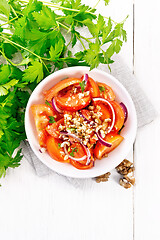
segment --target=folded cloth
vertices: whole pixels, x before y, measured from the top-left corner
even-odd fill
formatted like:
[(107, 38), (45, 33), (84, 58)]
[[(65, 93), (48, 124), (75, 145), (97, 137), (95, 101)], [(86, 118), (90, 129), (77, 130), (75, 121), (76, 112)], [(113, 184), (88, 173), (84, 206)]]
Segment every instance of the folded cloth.
[[(147, 97), (138, 84), (138, 83), (135, 77), (130, 70), (119, 56), (117, 55), (115, 59), (115, 64), (114, 62), (111, 66), (111, 70), (112, 68), (111, 74), (121, 82), (127, 90), (132, 98), (133, 102), (134, 102), (137, 114), (138, 126), (139, 127), (141, 127), (153, 121), (157, 114), (157, 113), (153, 106)], [(57, 174), (54, 172), (42, 163), (36, 156), (33, 152), (29, 145), (28, 141), (24, 141), (21, 146), (22, 148), (22, 152), (24, 156), (30, 163), (35, 169), (36, 172), (38, 176), (43, 176), (51, 173)], [(75, 187), (78, 187), (84, 185), (87, 180), (88, 179), (79, 179), (75, 178), (65, 177), (68, 181), (72, 183)], [(108, 67), (103, 65), (99, 68), (104, 71), (109, 72)]]
[[(116, 55), (114, 59), (115, 61), (111, 66), (111, 75), (112, 75), (121, 82), (124, 87), (126, 88), (130, 95), (134, 103), (136, 110), (137, 115), (138, 127), (141, 127), (149, 123), (154, 120), (157, 115), (157, 112), (148, 98), (140, 87), (136, 78), (129, 68), (124, 62), (120, 56)], [(109, 70), (105, 68), (107, 67), (103, 65), (99, 68), (104, 71), (109, 71)]]

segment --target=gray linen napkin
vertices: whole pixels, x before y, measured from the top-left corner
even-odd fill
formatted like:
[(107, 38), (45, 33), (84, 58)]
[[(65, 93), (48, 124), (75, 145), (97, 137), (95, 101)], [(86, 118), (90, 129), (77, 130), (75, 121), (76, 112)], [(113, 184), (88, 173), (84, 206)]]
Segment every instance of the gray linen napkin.
[[(139, 86), (135, 77), (132, 73), (131, 71), (123, 61), (119, 55), (117, 55), (114, 60), (116, 61), (111, 66), (111, 70), (112, 68), (111, 74), (119, 80), (129, 92), (135, 105), (138, 121), (138, 127), (141, 127), (153, 121), (157, 114), (157, 113), (153, 106), (145, 94)], [(24, 141), (21, 145), (22, 149), (22, 152), (24, 156), (30, 163), (35, 169), (36, 172), (38, 176), (42, 176), (47, 175), (51, 173), (53, 174), (57, 174), (42, 163), (35, 155), (30, 147), (28, 142)], [(75, 187), (79, 187), (85, 184), (88, 180), (86, 179), (79, 179), (75, 178), (65, 177), (68, 181), (72, 183)], [(103, 65), (99, 67), (99, 68), (104, 71), (109, 72), (108, 67)]]

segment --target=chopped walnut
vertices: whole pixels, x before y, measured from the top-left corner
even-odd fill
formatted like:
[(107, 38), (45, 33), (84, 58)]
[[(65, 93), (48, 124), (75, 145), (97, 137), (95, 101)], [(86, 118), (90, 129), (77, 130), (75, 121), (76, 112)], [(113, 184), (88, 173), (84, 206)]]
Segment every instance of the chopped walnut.
[(94, 110), (95, 108), (95, 107), (91, 105), (87, 108), (90, 110)]
[(135, 184), (135, 178), (133, 177), (134, 176), (130, 177), (126, 175), (124, 175), (124, 177), (127, 181), (133, 185)]
[(111, 174), (112, 173), (108, 172), (105, 174), (101, 175), (97, 177), (96, 176), (96, 181), (97, 183), (104, 182), (108, 181), (109, 177)]
[(131, 187), (131, 184), (124, 178), (120, 178), (119, 182), (121, 186), (122, 186), (127, 189)]
[(132, 163), (126, 159), (124, 159), (116, 168), (117, 172), (122, 175), (126, 175), (134, 171), (133, 163)]
[(124, 159), (116, 168), (117, 172), (122, 175), (123, 175), (123, 178), (120, 178), (119, 182), (121, 186), (122, 186), (127, 189), (131, 187), (131, 185), (134, 185), (135, 183), (134, 172), (134, 168), (133, 163), (132, 163), (126, 159)]

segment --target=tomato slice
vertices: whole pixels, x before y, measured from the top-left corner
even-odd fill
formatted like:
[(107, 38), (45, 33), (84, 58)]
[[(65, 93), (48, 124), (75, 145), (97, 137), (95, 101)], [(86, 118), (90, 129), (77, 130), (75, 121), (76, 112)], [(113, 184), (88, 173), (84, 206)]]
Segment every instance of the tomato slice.
[(47, 133), (53, 137), (55, 138), (59, 138), (59, 130), (58, 129), (59, 125), (64, 123), (64, 119), (60, 119), (60, 120), (52, 124), (47, 126), (46, 129)]
[(124, 111), (123, 110), (121, 106), (115, 101), (111, 101), (110, 103), (111, 103), (114, 109), (115, 113), (115, 119), (114, 130), (117, 132), (121, 129), (124, 123), (125, 117)]
[(93, 132), (91, 134), (90, 140), (90, 144), (94, 144), (98, 141), (94, 138), (92, 137), (96, 134)]
[(58, 93), (60, 91), (65, 88), (69, 87), (70, 86), (78, 83), (82, 81), (81, 80), (80, 78), (69, 78), (65, 79), (59, 82), (50, 89), (46, 91), (43, 93), (45, 98), (47, 101), (51, 101), (53, 97), (55, 97)]
[(97, 84), (100, 90), (100, 97), (101, 97), (110, 101), (113, 101), (115, 98), (115, 94), (111, 87), (107, 85), (104, 83), (97, 82)]
[[(86, 155), (86, 159), (82, 161), (78, 161), (80, 162), (70, 159), (70, 163), (76, 168), (82, 170), (88, 169), (94, 166), (94, 162), (92, 158), (91, 163), (90, 161), (89, 165), (86, 165), (87, 157), (86, 153), (82, 145), (81, 144), (76, 142), (77, 143), (73, 143), (70, 147), (70, 149), (69, 153), (70, 155), (72, 151), (73, 157), (78, 158), (80, 158), (84, 156), (85, 155)], [(73, 151), (74, 148), (74, 153)]]
[(94, 155), (97, 159), (101, 159), (105, 154), (107, 154), (117, 147), (122, 141), (124, 138), (121, 136), (115, 133), (109, 133), (109, 135), (108, 133), (104, 139), (106, 141), (112, 144), (112, 146), (111, 147), (107, 147), (102, 144), (98, 141), (94, 149)]
[(64, 159), (65, 154), (64, 153), (62, 148), (60, 147), (59, 146), (59, 142), (61, 145), (62, 141), (51, 136), (50, 135), (47, 139), (46, 146), (47, 144), (47, 150), (50, 156), (55, 160), (61, 162), (70, 162), (70, 160), (69, 159), (65, 160)]
[(82, 164), (79, 162), (72, 160), (70, 160), (70, 163), (76, 168), (80, 170), (83, 170), (92, 168), (94, 166), (94, 162), (92, 159), (91, 162), (90, 161), (89, 165)]
[(89, 77), (88, 80), (88, 85), (87, 90), (89, 90), (92, 98), (95, 97), (99, 97), (100, 96), (100, 92), (99, 88), (97, 84), (93, 79)]
[(45, 129), (46, 127), (49, 123), (49, 116), (53, 116), (53, 112), (51, 108), (48, 106), (44, 104), (35, 104), (31, 106), (31, 110), (33, 115), (36, 127), (36, 128), (38, 135), (38, 140), (41, 147), (46, 147), (47, 133)]
[(90, 95), (82, 97), (83, 98), (79, 98), (79, 93), (68, 97), (60, 97), (56, 96), (55, 99), (56, 102), (62, 109), (70, 111), (74, 111), (82, 109), (86, 107), (90, 103), (91, 99)]
[(107, 119), (112, 117), (112, 115), (110, 110), (105, 104), (101, 103), (97, 103), (99, 104), (95, 103), (96, 107), (94, 111), (95, 113), (100, 112), (101, 114), (100, 118), (103, 122), (106, 118)]
[[(80, 158), (87, 155), (86, 154), (86, 153), (82, 145), (83, 144), (81, 144), (77, 142), (73, 142), (70, 147), (70, 149), (68, 153), (71, 154), (72, 151), (72, 155), (71, 156), (76, 158)], [(81, 163), (86, 162), (86, 160), (82, 161), (81, 162)], [(74, 152), (73, 150), (74, 148)]]

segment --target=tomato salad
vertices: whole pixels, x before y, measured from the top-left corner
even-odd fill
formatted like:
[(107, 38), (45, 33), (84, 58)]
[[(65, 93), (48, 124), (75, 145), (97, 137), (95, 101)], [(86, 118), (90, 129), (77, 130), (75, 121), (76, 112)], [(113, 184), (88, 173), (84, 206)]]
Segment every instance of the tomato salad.
[(78, 169), (88, 169), (93, 167), (96, 159), (101, 159), (106, 156), (121, 143), (124, 138), (120, 134), (121, 130), (124, 126), (128, 114), (126, 106), (122, 103), (119, 104), (115, 99), (115, 94), (112, 88), (104, 83), (94, 81), (87, 73), (81, 78), (68, 78), (59, 82), (50, 89), (43, 93), (45, 102), (44, 104), (35, 104), (31, 106), (31, 110), (34, 117), (40, 147), (40, 152), (47, 150), (50, 156), (55, 160), (65, 163), (69, 163)]

